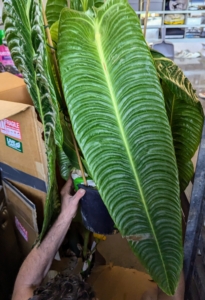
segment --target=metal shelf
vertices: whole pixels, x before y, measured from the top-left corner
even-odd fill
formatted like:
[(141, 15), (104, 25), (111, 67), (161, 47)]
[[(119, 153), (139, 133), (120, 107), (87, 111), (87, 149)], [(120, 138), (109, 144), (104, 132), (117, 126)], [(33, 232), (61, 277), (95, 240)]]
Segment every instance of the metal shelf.
[[(161, 15), (161, 24), (159, 25), (147, 25), (147, 29), (154, 29), (173, 28), (193, 28), (191, 27), (200, 28), (205, 28), (205, 24), (194, 25), (186, 24), (187, 22), (187, 17), (191, 14), (204, 15), (205, 17), (205, 10), (188, 10), (172, 11), (160, 10), (156, 10), (154, 11), (149, 11), (149, 14), (157, 14)], [(173, 24), (167, 25), (169, 24), (164, 24), (164, 18), (166, 14), (184, 14), (185, 16), (185, 24)], [(177, 43), (189, 43), (204, 42), (205, 38), (205, 37), (201, 38), (189, 38), (185, 37), (183, 38), (179, 38), (165, 39), (166, 42)], [(157, 40), (155, 39), (152, 40), (148, 39), (146, 40), (150, 43), (157, 43), (163, 41), (160, 39)], [(146, 11), (135, 11), (138, 16), (146, 14)], [(140, 27), (144, 28), (144, 24)]]
[[(194, 27), (201, 28), (205, 28), (205, 24), (197, 25), (198, 26), (194, 25), (196, 26), (191, 25), (193, 26), (182, 24), (181, 26), (180, 24), (176, 25), (168, 25), (162, 24), (164, 25), (147, 25), (147, 28), (190, 28)], [(141, 25), (142, 28), (144, 28), (144, 25)]]
[[(205, 14), (205, 10), (189, 10), (175, 11), (171, 10), (173, 11), (160, 10), (158, 11), (149, 11), (150, 14), (154, 13), (157, 14), (187, 14), (191, 13), (189, 14), (193, 13), (192, 14), (197, 12), (198, 13)], [(146, 11), (136, 11), (135, 10), (136, 14), (140, 15), (141, 14), (146, 14)]]
[[(205, 38), (172, 38), (168, 39), (165, 39), (165, 42), (170, 43), (191, 43), (193, 42), (204, 43)], [(158, 38), (160, 39), (148, 39), (147, 42), (150, 43), (161, 43), (162, 41), (162, 39)]]

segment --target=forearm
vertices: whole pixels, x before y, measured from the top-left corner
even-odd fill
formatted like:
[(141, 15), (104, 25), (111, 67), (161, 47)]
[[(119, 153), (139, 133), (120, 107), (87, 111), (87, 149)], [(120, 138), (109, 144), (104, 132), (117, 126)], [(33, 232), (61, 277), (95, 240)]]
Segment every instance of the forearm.
[[(62, 212), (59, 216), (54, 224), (40, 245), (34, 248), (29, 254), (25, 260), (19, 272), (15, 285), (14, 292), (15, 296), (15, 290), (20, 288), (19, 287), (23, 285), (29, 288), (34, 288), (40, 284), (46, 275), (50, 267), (54, 257), (60, 246), (66, 234), (72, 220), (72, 216)], [(12, 298), (15, 299), (15, 297)]]
[(11, 300), (28, 300), (33, 294), (33, 290), (38, 286), (39, 286), (47, 273), (51, 265), (52, 261), (62, 242), (65, 236), (73, 218), (76, 214), (78, 206), (79, 201), (86, 192), (82, 189), (78, 190), (75, 195), (71, 196), (70, 194), (72, 183), (72, 181), (70, 177), (64, 186), (61, 191), (61, 197), (62, 201), (61, 206), (61, 212), (59, 216), (54, 224), (47, 234), (43, 241), (39, 247), (35, 247), (30, 253), (25, 260), (19, 272), (15, 283), (13, 295)]

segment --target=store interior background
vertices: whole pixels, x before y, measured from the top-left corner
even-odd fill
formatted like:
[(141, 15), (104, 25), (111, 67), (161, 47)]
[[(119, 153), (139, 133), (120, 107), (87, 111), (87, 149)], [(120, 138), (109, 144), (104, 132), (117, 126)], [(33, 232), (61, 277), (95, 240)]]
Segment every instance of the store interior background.
[[(125, 239), (124, 239), (118, 234), (114, 235), (107, 238), (106, 242), (100, 243), (98, 249), (105, 259), (108, 265), (111, 261), (114, 266), (118, 266), (131, 269), (135, 269), (139, 271), (143, 271), (144, 270), (138, 260), (134, 255), (130, 249)], [(174, 58), (175, 63), (181, 68), (192, 83), (196, 91), (198, 96), (200, 92), (205, 92), (205, 53), (203, 58), (203, 56), (196, 58)], [(187, 50), (193, 53), (196, 52), (201, 52), (203, 48), (203, 42), (205, 45), (205, 38), (201, 39), (201, 41), (196, 42), (193, 37), (189, 42), (181, 40), (174, 43), (174, 49), (175, 53), (185, 50)], [(158, 7), (162, 6), (162, 0), (151, 0), (151, 4), (150, 8), (153, 10), (162, 10)], [(3, 2), (4, 1), (0, 0), (0, 29), (3, 29), (2, 20), (2, 12)], [(192, 186), (191, 185), (187, 188), (186, 193), (188, 199), (190, 199)], [(193, 2), (192, 5), (205, 5), (205, 1), (203, 2)], [(202, 104), (205, 111), (205, 99), (199, 98)], [(137, 5), (137, 0), (130, 0), (130, 3)], [(44, 5), (46, 4), (46, 0), (43, 0)], [(194, 161), (198, 155), (196, 153)], [(109, 250), (112, 249), (112, 251)]]
[[(175, 63), (184, 71), (185, 75), (189, 78), (193, 85), (198, 95), (201, 92), (205, 92), (205, 53), (203, 58), (203, 56), (196, 58), (174, 58)], [(139, 265), (134, 256), (130, 251), (129, 259), (120, 261), (120, 255), (116, 255), (114, 252), (110, 253), (106, 247), (105, 243), (102, 244), (103, 249), (102, 250), (104, 253), (108, 262), (111, 261), (115, 263), (116, 265), (120, 265), (124, 267), (141, 269), (140, 265)], [(196, 42), (194, 38), (190, 38), (190, 42), (186, 42), (180, 41), (174, 43), (174, 49), (175, 53), (185, 50), (188, 50), (192, 52), (201, 52), (203, 47), (203, 42), (205, 45), (205, 38), (201, 39), (202, 40)], [(124, 252), (128, 251), (128, 246), (126, 243), (120, 244), (123, 243), (121, 239), (118, 235), (114, 238), (108, 239), (109, 243), (113, 243), (114, 246), (121, 244), (121, 247), (113, 247), (116, 248), (121, 248), (121, 251)], [(163, 0), (151, 0), (150, 5), (150, 10), (159, 10), (162, 5)], [(2, 20), (2, 12), (3, 2), (4, 1), (0, 0), (0, 29), (3, 29)], [(199, 5), (205, 5), (205, 1), (198, 2), (192, 1), (189, 2), (196, 6)], [(138, 7), (138, 0), (131, 0), (129, 1), (134, 7)], [(205, 111), (205, 99), (200, 98)], [(45, 6), (47, 0), (43, 0), (44, 6)], [(190, 198), (190, 193), (187, 197)], [(146, 2), (145, 5), (146, 8)], [(191, 188), (190, 191), (191, 194)]]
[[(143, 270), (143, 269), (136, 258), (130, 250), (127, 242), (118, 235), (114, 236), (108, 237), (106, 243), (102, 243), (99, 248), (100, 251), (102, 251), (108, 263), (111, 261), (116, 265), (129, 268), (135, 268), (139, 270)], [(198, 95), (201, 92), (205, 92), (205, 55), (197, 58), (174, 58), (175, 63), (184, 71), (185, 75), (189, 78), (193, 85)], [(205, 45), (205, 38), (201, 39), (203, 41), (196, 42), (193, 37), (189, 42), (178, 41), (174, 43), (174, 49), (175, 53), (185, 50), (188, 50), (192, 52), (201, 52), (203, 47), (203, 42)], [(163, 0), (151, 0), (150, 5), (150, 10), (161, 10)], [(3, 2), (4, 1), (0, 0), (0, 29), (3, 29), (2, 20), (2, 12)], [(129, 1), (134, 7), (138, 7), (138, 0), (131, 0)], [(190, 200), (191, 192), (191, 185), (187, 189), (187, 196)], [(203, 2), (197, 2), (193, 1), (192, 5), (205, 5), (205, 1)], [(205, 99), (200, 98), (205, 111)], [(44, 6), (45, 6), (47, 0), (43, 0)], [(113, 250), (111, 253), (110, 249), (110, 245)], [(125, 253), (129, 253), (129, 255), (124, 255)], [(122, 258), (122, 252), (123, 254), (123, 261)], [(196, 159), (197, 155), (196, 153), (195, 160)], [(109, 245), (109, 247), (106, 246)]]
[[(192, 53), (197, 53), (195, 52), (204, 53), (198, 58), (174, 58), (176, 64), (184, 71), (185, 75), (189, 78), (192, 83), (198, 94), (201, 92), (205, 92), (205, 50), (203, 52), (203, 46), (205, 48), (205, 37), (201, 39), (202, 40), (198, 39), (190, 38), (190, 40), (183, 41), (183, 39), (178, 39), (178, 41), (174, 42), (173, 41), (175, 54), (176, 53), (187, 50)], [(162, 10), (163, 4), (163, 0), (150, 0), (150, 10)], [(200, 5), (205, 5), (205, 1), (201, 0), (200, 1), (194, 0), (192, 1), (186, 0), (189, 1), (189, 6), (191, 5), (195, 6)], [(0, 29), (3, 29), (2, 20), (2, 12), (3, 2), (4, 1), (0, 0)], [(139, 7), (138, 0), (128, 0), (135, 9)], [(205, 101), (201, 97), (203, 107), (205, 107)], [(47, 0), (43, 0), (44, 7)], [(146, 6), (146, 0), (144, 3), (144, 10)], [(192, 13), (194, 11), (189, 11)]]
[[(120, 234), (117, 234), (113, 236), (108, 236), (106, 241), (99, 244), (98, 250), (102, 254), (105, 259), (107, 264), (111, 263), (115, 266), (138, 270), (139, 271), (144, 271), (144, 269), (139, 262), (130, 249), (126, 240), (122, 238)], [(205, 92), (205, 53), (203, 58), (203, 56), (196, 58), (174, 58), (175, 63), (184, 71), (185, 75), (189, 78), (197, 92), (197, 96), (201, 92)], [(201, 39), (202, 40), (196, 42), (193, 37), (190, 41), (184, 43), (183, 39), (174, 43), (174, 49), (175, 53), (185, 50), (192, 52), (201, 52), (203, 48), (203, 42), (205, 45), (205, 38)], [(162, 3), (163, 0), (151, 0), (151, 10), (160, 10), (159, 7)], [(3, 29), (2, 20), (2, 12), (3, 2), (4, 1), (0, 0), (0, 29)], [(192, 184), (190, 184), (186, 191), (186, 195), (189, 200), (191, 196)], [(203, 2), (193, 2), (194, 5), (205, 5), (205, 1)], [(205, 111), (205, 99), (199, 98), (202, 104)], [(137, 0), (130, 0), (130, 3), (135, 4), (137, 3)], [(197, 153), (194, 159), (195, 163), (196, 161)], [(43, 0), (44, 5), (46, 4), (46, 0)], [(112, 249), (112, 251), (109, 250)]]

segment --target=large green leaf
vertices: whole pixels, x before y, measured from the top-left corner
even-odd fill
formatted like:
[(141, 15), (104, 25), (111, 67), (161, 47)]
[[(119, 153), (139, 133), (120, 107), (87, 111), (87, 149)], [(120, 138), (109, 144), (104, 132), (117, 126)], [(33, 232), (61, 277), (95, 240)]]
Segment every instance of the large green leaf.
[[(46, 46), (44, 30), (44, 26), (42, 18), (41, 3), (37, 0), (30, 1), (22, 0), (5, 0), (4, 5), (3, 18), (6, 34), (6, 39), (13, 59), (20, 72), (22, 73), (29, 92), (33, 101), (34, 105), (38, 112), (44, 127), (44, 134), (48, 164), (48, 182), (46, 203), (43, 228), (41, 233), (41, 237), (45, 234), (50, 224), (52, 217), (59, 205), (59, 199), (55, 173), (56, 163), (56, 146), (58, 153), (59, 161), (68, 166), (69, 163), (65, 156), (62, 146), (63, 142), (63, 135), (60, 121), (59, 110), (55, 93), (49, 73), (49, 64), (47, 58)], [(64, 177), (67, 176), (68, 170), (60, 166), (61, 169), (65, 171)]]
[(91, 14), (65, 9), (61, 12), (58, 47), (58, 55), (62, 81), (68, 109), (75, 135), (83, 153), (92, 176), (107, 207), (112, 217), (123, 236), (127, 238), (133, 250), (138, 256), (152, 277), (167, 294), (173, 294), (177, 285), (182, 266), (182, 245), (178, 174), (170, 127), (166, 112), (162, 91), (151, 55), (143, 36), (137, 16), (125, 0), (108, 0), (103, 6), (96, 11), (96, 16), (92, 18)]
[(182, 191), (186, 188), (194, 173), (194, 169), (191, 160), (197, 149), (201, 139), (204, 116), (202, 106), (195, 93), (189, 80), (185, 76), (179, 67), (174, 62), (158, 53), (152, 51), (156, 68), (159, 76), (162, 82), (162, 87), (164, 94), (167, 112), (172, 132), (173, 139), (179, 174), (180, 186)]

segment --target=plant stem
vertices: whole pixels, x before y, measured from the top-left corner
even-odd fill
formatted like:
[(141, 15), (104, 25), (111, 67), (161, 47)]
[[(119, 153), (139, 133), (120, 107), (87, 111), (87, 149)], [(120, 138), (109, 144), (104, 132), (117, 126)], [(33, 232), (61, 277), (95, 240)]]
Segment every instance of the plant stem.
[(49, 26), (47, 20), (47, 19), (44, 8), (42, 3), (42, 8), (43, 18), (46, 34), (48, 41), (48, 45), (49, 45), (52, 56), (53, 61), (56, 74), (59, 87), (61, 95), (61, 96), (63, 99), (64, 103), (66, 103), (65, 100), (63, 91), (61, 81), (60, 74), (59, 70), (56, 56), (56, 52), (54, 48), (53, 43), (50, 32)]
[(70, 125), (69, 123), (70, 127), (71, 130), (70, 130), (73, 141), (74, 146), (77, 156), (78, 161), (82, 176), (84, 183), (84, 185), (88, 186), (86, 185), (88, 185), (85, 175), (85, 174), (82, 163), (79, 152), (76, 140), (74, 136), (73, 129), (72, 131), (71, 122)]
[(150, 2), (150, 0), (147, 0), (146, 11), (146, 13), (144, 23), (144, 36), (146, 39), (146, 35), (147, 23), (148, 17)]
[[(59, 87), (62, 98), (65, 105), (66, 107), (66, 102), (64, 96), (59, 70), (56, 56), (56, 52), (53, 46), (53, 44), (47, 19), (43, 5), (43, 2), (42, 5), (42, 10), (43, 18), (46, 34), (48, 40), (48, 44), (50, 47), (51, 52), (55, 70)], [(69, 119), (69, 126), (73, 142), (74, 146), (76, 152), (79, 165), (84, 183), (84, 185), (88, 185), (85, 176), (84, 168), (83, 167), (80, 156), (79, 151), (77, 144), (72, 127), (70, 120), (70, 117)]]
[(86, 258), (87, 257), (88, 247), (89, 238), (90, 232), (87, 230), (85, 230), (84, 237), (83, 253), (83, 257)]

